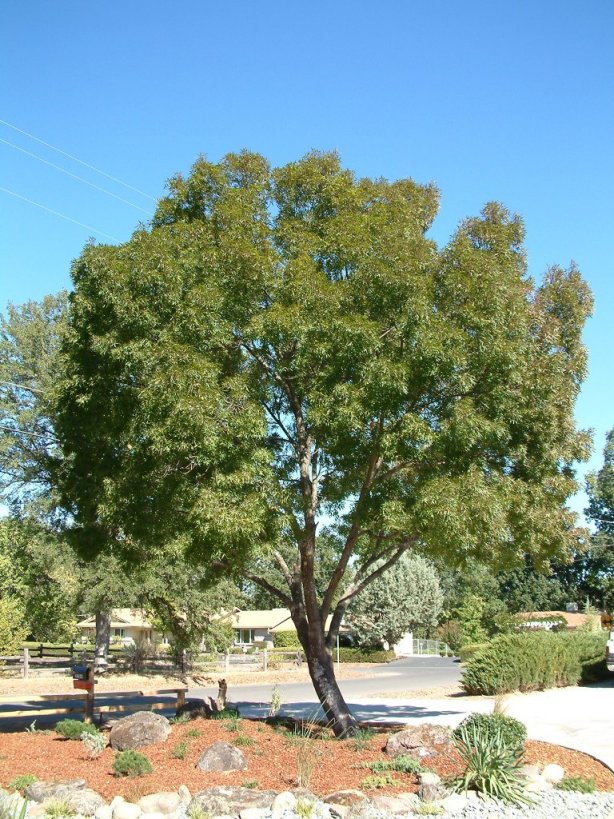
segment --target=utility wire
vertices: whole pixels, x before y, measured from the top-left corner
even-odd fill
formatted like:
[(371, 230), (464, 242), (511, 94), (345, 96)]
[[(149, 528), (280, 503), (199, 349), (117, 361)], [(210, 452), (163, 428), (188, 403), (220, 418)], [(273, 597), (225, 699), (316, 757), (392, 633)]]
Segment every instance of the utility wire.
[(97, 185), (65, 169), (60, 166), (45, 159), (11, 142), (0, 137), (0, 142), (37, 160), (79, 181), (101, 192), (150, 216), (152, 215), (151, 211), (148, 211), (140, 206), (133, 203), (100, 186)]
[(141, 195), (154, 202), (158, 201), (154, 197), (118, 178), (109, 174), (102, 170), (57, 147), (14, 125), (4, 120), (0, 119), (0, 124), (4, 125), (28, 137), (53, 150), (117, 183)]
[(119, 239), (96, 228), (78, 221), (73, 218), (32, 200), (4, 187), (0, 186), (0, 190), (19, 199), (42, 209), (65, 220), (91, 231), (96, 234), (103, 236), (115, 242), (119, 242)]

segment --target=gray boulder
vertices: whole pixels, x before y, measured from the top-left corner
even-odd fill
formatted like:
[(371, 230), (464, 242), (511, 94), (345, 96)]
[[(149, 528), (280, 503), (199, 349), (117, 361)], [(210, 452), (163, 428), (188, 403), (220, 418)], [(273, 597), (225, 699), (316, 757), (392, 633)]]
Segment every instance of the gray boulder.
[(333, 792), (323, 797), (322, 801), (328, 804), (339, 805), (346, 807), (353, 807), (367, 803), (369, 801), (366, 795), (359, 790), (350, 789)]
[(37, 781), (29, 785), (25, 790), (25, 795), (28, 800), (41, 803), (50, 800), (63, 800), (77, 791), (83, 791), (86, 787), (86, 783), (84, 779), (75, 779), (55, 782)]
[(63, 800), (75, 813), (81, 816), (94, 816), (99, 809), (107, 805), (107, 803), (103, 797), (95, 791), (89, 788), (74, 791), (66, 796)]
[(247, 768), (247, 764), (244, 754), (236, 747), (228, 743), (217, 741), (205, 750), (195, 766), (203, 772), (243, 770)]
[(420, 805), (420, 798), (414, 793), (405, 792), (407, 793), (399, 793), (392, 795), (376, 794), (371, 797), (372, 804), (383, 814), (390, 815), (408, 814), (418, 810)]
[(207, 812), (213, 816), (238, 816), (242, 810), (250, 808), (269, 808), (278, 793), (274, 791), (259, 791), (241, 787), (227, 786), (217, 786), (197, 793), (189, 804), (187, 811), (188, 817), (196, 809)]
[(390, 736), (386, 745), (386, 753), (393, 757), (404, 755), (412, 756), (419, 759), (434, 755), (442, 751), (446, 751), (451, 745), (451, 730), (445, 727), (429, 724), (425, 724), (397, 732)]
[(152, 744), (165, 741), (171, 732), (170, 722), (165, 717), (144, 710), (118, 720), (113, 725), (110, 735), (110, 745), (114, 750), (137, 749)]

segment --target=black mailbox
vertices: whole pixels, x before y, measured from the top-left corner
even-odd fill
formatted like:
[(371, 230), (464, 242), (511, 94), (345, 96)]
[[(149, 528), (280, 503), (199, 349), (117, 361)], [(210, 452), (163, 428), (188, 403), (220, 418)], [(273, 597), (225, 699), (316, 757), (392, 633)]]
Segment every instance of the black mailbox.
[(74, 680), (87, 680), (89, 676), (89, 666), (82, 664), (77, 664), (72, 667), (73, 677)]

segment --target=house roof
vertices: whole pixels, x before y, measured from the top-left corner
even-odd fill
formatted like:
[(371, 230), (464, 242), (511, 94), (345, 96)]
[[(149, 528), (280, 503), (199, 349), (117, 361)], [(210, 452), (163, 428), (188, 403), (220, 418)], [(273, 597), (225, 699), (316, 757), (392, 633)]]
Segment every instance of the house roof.
[[(111, 609), (111, 628), (124, 628), (128, 627), (132, 628), (151, 629), (154, 628), (143, 611), (139, 609), (125, 608)], [(94, 614), (77, 623), (78, 628), (94, 628), (96, 624), (96, 619)]]
[(522, 612), (517, 616), (529, 622), (533, 620), (539, 621), (543, 621), (548, 618), (558, 618), (562, 617), (566, 620), (568, 628), (574, 629), (579, 627), (594, 619), (599, 620), (599, 615), (589, 615), (579, 612), (555, 611), (539, 611), (535, 612)]
[[(238, 629), (265, 629), (273, 633), (281, 631), (296, 631), (295, 626), (292, 620), (290, 610), (286, 608), (276, 608), (267, 610), (237, 610), (229, 614), (226, 618), (232, 627)], [(328, 616), (324, 627), (329, 628), (332, 617)], [(339, 631), (346, 631), (343, 627)]]

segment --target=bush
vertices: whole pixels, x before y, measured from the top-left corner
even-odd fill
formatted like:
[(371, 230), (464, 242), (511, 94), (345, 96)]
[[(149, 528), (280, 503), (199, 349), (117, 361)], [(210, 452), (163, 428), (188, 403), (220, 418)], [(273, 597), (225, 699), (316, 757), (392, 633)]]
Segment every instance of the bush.
[(34, 774), (24, 774), (23, 775), (19, 775), (12, 779), (8, 784), (8, 788), (23, 793), (27, 787), (37, 781), (39, 780)]
[(275, 632), (274, 637), (274, 644), (275, 648), (300, 648), (300, 643), (296, 630), (285, 630), (281, 631)]
[(451, 620), (439, 626), (436, 631), (436, 639), (437, 639), (447, 644), (452, 651), (457, 654), (463, 643), (463, 631), (461, 623), (457, 620)]
[(461, 682), (464, 689), (471, 694), (496, 695), (518, 690), (523, 691), (541, 690), (552, 687), (573, 685), (605, 678), (608, 674), (605, 659), (605, 634), (527, 632), (513, 635), (501, 635), (470, 658), (463, 671)]
[(555, 787), (560, 790), (567, 791), (571, 791), (583, 793), (590, 793), (594, 792), (596, 788), (595, 781), (593, 778), (585, 778), (581, 776), (575, 777), (564, 777), (561, 781), (557, 783)]
[(472, 790), (490, 797), (496, 798), (511, 804), (526, 804), (530, 802), (524, 791), (526, 781), (521, 772), (522, 762), (522, 749), (508, 745), (504, 739), (500, 726), (488, 731), (481, 730), (478, 723), (460, 725), (454, 739), (455, 745), (466, 767), (465, 773), (452, 781), (453, 789), (462, 793)]
[(504, 714), (483, 714), (477, 713), (466, 717), (453, 732), (453, 737), (460, 740), (464, 734), (465, 729), (469, 729), (467, 736), (479, 735), (480, 739), (500, 734), (501, 740), (506, 746), (521, 751), (527, 736), (527, 730), (523, 723)]
[[(386, 651), (382, 649), (354, 648), (339, 648), (339, 658), (340, 662), (362, 663), (388, 663), (396, 657), (394, 651)], [(337, 652), (335, 648), (333, 651), (333, 658), (336, 662), (337, 656)]]
[(113, 770), (116, 776), (123, 777), (141, 776), (152, 772), (153, 768), (148, 758), (143, 754), (134, 750), (125, 750), (118, 753), (115, 758), (112, 765)]
[(64, 738), (70, 740), (79, 740), (82, 738), (82, 734), (99, 734), (98, 730), (93, 724), (83, 723), (82, 721), (73, 719), (66, 719), (57, 723), (54, 731)]
[(461, 662), (465, 663), (479, 651), (488, 645), (488, 643), (472, 643), (462, 647), (458, 650), (457, 654)]

